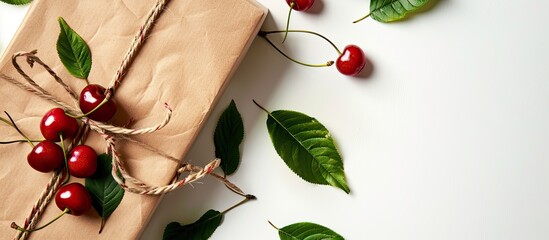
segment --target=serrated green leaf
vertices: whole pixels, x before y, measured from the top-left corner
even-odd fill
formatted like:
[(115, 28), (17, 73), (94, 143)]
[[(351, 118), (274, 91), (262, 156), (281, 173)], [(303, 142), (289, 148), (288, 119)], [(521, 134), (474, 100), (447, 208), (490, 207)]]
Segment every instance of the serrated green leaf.
[(92, 177), (86, 178), (85, 183), (86, 188), (89, 190), (92, 198), (92, 205), (102, 219), (101, 230), (105, 221), (115, 210), (123, 199), (124, 191), (113, 178), (111, 174), (112, 167), (111, 162), (111, 156), (106, 154), (102, 154), (98, 156), (97, 163), (97, 168), (96, 172)]
[(83, 79), (87, 79), (91, 70), (92, 60), (91, 53), (87, 44), (65, 21), (63, 18), (59, 17), (58, 21), (60, 25), (61, 30), (57, 42), (57, 51), (60, 58), (66, 69), (75, 77)]
[(27, 4), (33, 1), (31, 0), (0, 0), (2, 2), (13, 5), (22, 5)]
[(424, 6), (430, 0), (371, 0), (370, 5), (370, 11), (371, 17), (377, 21), (382, 22), (390, 22), (402, 19), (409, 13), (416, 11)]
[(334, 141), (328, 130), (319, 122), (316, 119), (299, 112), (282, 110), (278, 110), (270, 113), (268, 113), (267, 126), (271, 139), (276, 150), (279, 155), (285, 162), (289, 168), (306, 181), (313, 183), (333, 186), (341, 189), (349, 194), (350, 190), (346, 182), (344, 172), (343, 163)]
[(233, 99), (229, 105), (222, 114), (219, 119), (214, 134), (215, 153), (216, 157), (221, 159), (221, 167), (226, 175), (234, 174), (240, 162), (240, 145), (243, 139), (244, 133), (244, 129), (242, 119)]
[(344, 240), (344, 238), (332, 230), (328, 228), (318, 224), (307, 222), (302, 222), (300, 223), (296, 223), (286, 226), (282, 228), (278, 229), (279, 237), (282, 240)]
[(164, 231), (163, 240), (204, 240), (209, 238), (214, 232), (221, 223), (223, 216), (221, 212), (214, 210), (209, 210), (199, 218), (200, 219), (193, 223), (186, 225), (182, 226), (177, 222), (172, 222), (167, 225)]

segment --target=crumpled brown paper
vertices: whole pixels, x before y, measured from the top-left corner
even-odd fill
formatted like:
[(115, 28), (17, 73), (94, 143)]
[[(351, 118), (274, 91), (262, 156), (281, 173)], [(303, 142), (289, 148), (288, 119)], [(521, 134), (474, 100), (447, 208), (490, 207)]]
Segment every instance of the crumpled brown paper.
[[(159, 123), (165, 115), (164, 101), (175, 110), (171, 121), (163, 130), (139, 137), (139, 139), (174, 156), (184, 157), (232, 74), (242, 59), (265, 18), (266, 10), (252, 0), (172, 0), (159, 19), (138, 56), (115, 94), (119, 109), (113, 121), (114, 125), (123, 125), (130, 118), (135, 120), (134, 128), (148, 127)], [(117, 0), (35, 0), (17, 33), (0, 61), (0, 72), (23, 81), (11, 64), (11, 56), (16, 52), (38, 49), (37, 56), (52, 67), (77, 93), (85, 86), (84, 81), (72, 77), (63, 67), (57, 55), (55, 45), (59, 32), (57, 17), (63, 17), (72, 28), (86, 40), (92, 53), (93, 62), (89, 82), (106, 86), (119, 66), (130, 43), (155, 1)], [(126, 193), (121, 204), (108, 220), (102, 233), (98, 234), (101, 219), (94, 210), (82, 216), (67, 215), (45, 229), (31, 234), (30, 239), (134, 239), (138, 237), (161, 198)], [(22, 225), (52, 174), (36, 172), (27, 163), (26, 157), (31, 148), (27, 143), (0, 145), (0, 235), (2, 239), (11, 239), (17, 232), (9, 227), (12, 221)], [(33, 139), (40, 139), (39, 122), (43, 114), (55, 105), (0, 79), (0, 110), (9, 112), (23, 132)], [(130, 143), (119, 142), (118, 146), (130, 174), (150, 184), (161, 185), (169, 183), (178, 165)], [(30, 76), (48, 91), (69, 104), (74, 104), (66, 92), (39, 65), (31, 69), (21, 57), (19, 62)], [(15, 130), (4, 124), (0, 124), (0, 141), (22, 139)], [(56, 216), (60, 211), (52, 201), (37, 226), (39, 226)], [(104, 152), (104, 141), (95, 133), (87, 140), (99, 153)], [(72, 181), (82, 181), (72, 177)]]

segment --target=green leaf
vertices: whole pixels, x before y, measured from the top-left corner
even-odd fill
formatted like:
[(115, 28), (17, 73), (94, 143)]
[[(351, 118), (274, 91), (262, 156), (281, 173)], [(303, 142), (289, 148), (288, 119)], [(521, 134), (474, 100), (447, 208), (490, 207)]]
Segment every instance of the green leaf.
[(102, 218), (100, 233), (106, 220), (114, 211), (118, 206), (122, 200), (124, 195), (124, 191), (113, 178), (111, 174), (112, 167), (111, 162), (111, 156), (106, 154), (102, 154), (98, 156), (97, 163), (97, 168), (96, 172), (92, 177), (86, 178), (85, 183), (86, 188), (89, 190), (92, 198), (92, 204), (94, 208)]
[(371, 0), (370, 5), (370, 11), (371, 17), (377, 21), (382, 22), (390, 22), (402, 19), (409, 13), (411, 13), (419, 9), (429, 2), (429, 0)]
[(7, 3), (13, 5), (22, 5), (27, 4), (33, 1), (31, 0), (0, 0), (1, 1), (5, 3)]
[(344, 238), (332, 230), (328, 228), (318, 224), (307, 222), (303, 222), (299, 223), (295, 223), (282, 228), (278, 229), (279, 237), (282, 240), (344, 240)]
[(219, 119), (214, 134), (215, 153), (216, 157), (221, 159), (221, 167), (226, 175), (234, 174), (240, 162), (240, 145), (243, 139), (244, 133), (244, 129), (242, 119), (233, 99), (229, 105), (222, 114)]
[(214, 232), (221, 223), (223, 217), (223, 213), (215, 210), (208, 210), (205, 214), (200, 217), (200, 219), (193, 223), (186, 225), (182, 226), (177, 222), (172, 222), (167, 225), (164, 231), (163, 240), (175, 240), (179, 239), (184, 240), (204, 240), (209, 238)]
[(92, 61), (91, 57), (91, 53), (88, 46), (84, 40), (67, 24), (63, 18), (59, 17), (58, 21), (60, 25), (61, 30), (57, 42), (57, 51), (60, 58), (66, 69), (75, 77), (83, 79), (87, 79), (91, 70)]
[(285, 162), (289, 168), (306, 181), (317, 184), (330, 185), (337, 187), (349, 194), (350, 190), (345, 179), (343, 163), (334, 141), (328, 130), (319, 122), (316, 119), (299, 112), (282, 110), (275, 111), (270, 113), (265, 109), (258, 105), (261, 108), (268, 113), (267, 126), (270, 136), (276, 151)]

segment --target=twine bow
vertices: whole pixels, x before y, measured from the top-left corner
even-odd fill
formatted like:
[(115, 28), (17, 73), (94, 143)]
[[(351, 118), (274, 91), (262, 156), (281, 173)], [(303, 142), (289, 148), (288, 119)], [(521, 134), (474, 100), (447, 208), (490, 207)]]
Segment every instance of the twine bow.
[[(146, 195), (159, 195), (173, 190), (184, 185), (195, 181), (209, 174), (221, 180), (232, 190), (238, 193), (242, 192), (239, 188), (218, 175), (211, 172), (220, 165), (220, 159), (214, 159), (203, 168), (191, 165), (167, 154), (149, 145), (131, 138), (132, 135), (140, 135), (154, 132), (166, 126), (172, 117), (172, 110), (169, 105), (165, 103), (166, 115), (162, 122), (154, 126), (147, 128), (136, 129), (114, 126), (84, 117), (80, 118), (84, 124), (79, 130), (77, 136), (69, 146), (69, 149), (76, 145), (77, 139), (84, 138), (89, 130), (93, 130), (101, 135), (105, 141), (106, 147), (106, 152), (112, 156), (112, 175), (115, 180), (124, 190), (134, 193)], [(117, 151), (116, 144), (117, 139), (127, 140), (168, 159), (180, 163), (181, 167), (176, 173), (189, 173), (186, 177), (163, 186), (151, 186), (138, 179), (133, 177), (126, 171), (124, 164)], [(23, 71), (17, 62), (17, 58), (24, 57), (29, 66), (33, 67), (35, 63), (41, 65), (66, 91), (71, 97), (75, 104), (78, 105), (78, 95), (46, 64), (36, 55), (38, 51), (20, 52), (13, 55), (12, 63), (20, 75), (26, 80), (27, 84), (22, 83), (14, 78), (0, 72), (0, 77), (24, 90), (34, 94), (63, 108), (66, 112), (76, 116), (83, 114), (81, 110), (63, 102), (38, 85), (34, 80)], [(148, 14), (145, 23), (139, 30), (133, 40), (120, 66), (107, 88), (106, 99), (111, 99), (145, 41), (155, 23), (170, 0), (158, 0)], [(63, 170), (57, 170), (52, 176), (41, 195), (39, 200), (35, 203), (31, 212), (25, 221), (24, 228), (34, 228), (46, 207), (51, 200), (62, 183), (63, 177)], [(15, 239), (26, 239), (30, 233), (18, 231)]]

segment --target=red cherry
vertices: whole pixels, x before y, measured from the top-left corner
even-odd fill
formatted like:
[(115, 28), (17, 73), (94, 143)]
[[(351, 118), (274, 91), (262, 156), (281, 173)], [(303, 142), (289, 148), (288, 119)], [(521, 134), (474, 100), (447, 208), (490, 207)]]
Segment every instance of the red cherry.
[(76, 119), (73, 118), (66, 115), (63, 109), (59, 108), (53, 108), (44, 115), (41, 121), (40, 126), (40, 130), (45, 139), (51, 141), (56, 142), (61, 140), (59, 134), (63, 134), (63, 138), (69, 138), (75, 136), (79, 127)]
[[(84, 114), (88, 113), (94, 109), (105, 99), (105, 95), (106, 89), (100, 85), (94, 84), (90, 84), (84, 88), (80, 94), (79, 103), (81, 109)], [(117, 107), (115, 102), (111, 99), (99, 108), (92, 113), (88, 115), (89, 118), (98, 121), (104, 122), (109, 120), (113, 117), (116, 112)]]
[(292, 2), (294, 3), (292, 8), (297, 11), (306, 11), (314, 4), (315, 0), (286, 0), (287, 4), (290, 6), (292, 6)]
[(60, 167), (63, 163), (64, 158), (63, 155), (63, 151), (61, 147), (55, 143), (51, 141), (46, 140), (37, 144), (27, 156), (27, 160), (30, 166), (34, 169), (38, 171), (46, 173), (54, 170)]
[(57, 192), (55, 198), (56, 205), (63, 211), (66, 209), (69, 209), (69, 213), (73, 215), (78, 216), (86, 213), (91, 207), (91, 198), (90, 194), (86, 188), (82, 184), (74, 182), (76, 183), (70, 183), (61, 187)]
[(97, 168), (97, 154), (94, 149), (86, 145), (78, 145), (69, 153), (68, 166), (70, 174), (75, 177), (80, 178), (86, 178), (92, 176), (95, 172)]
[(349, 45), (344, 48), (343, 53), (339, 56), (336, 62), (336, 66), (339, 72), (345, 75), (355, 76), (359, 74), (364, 67), (366, 63), (366, 58), (364, 53), (361, 48), (355, 45)]

